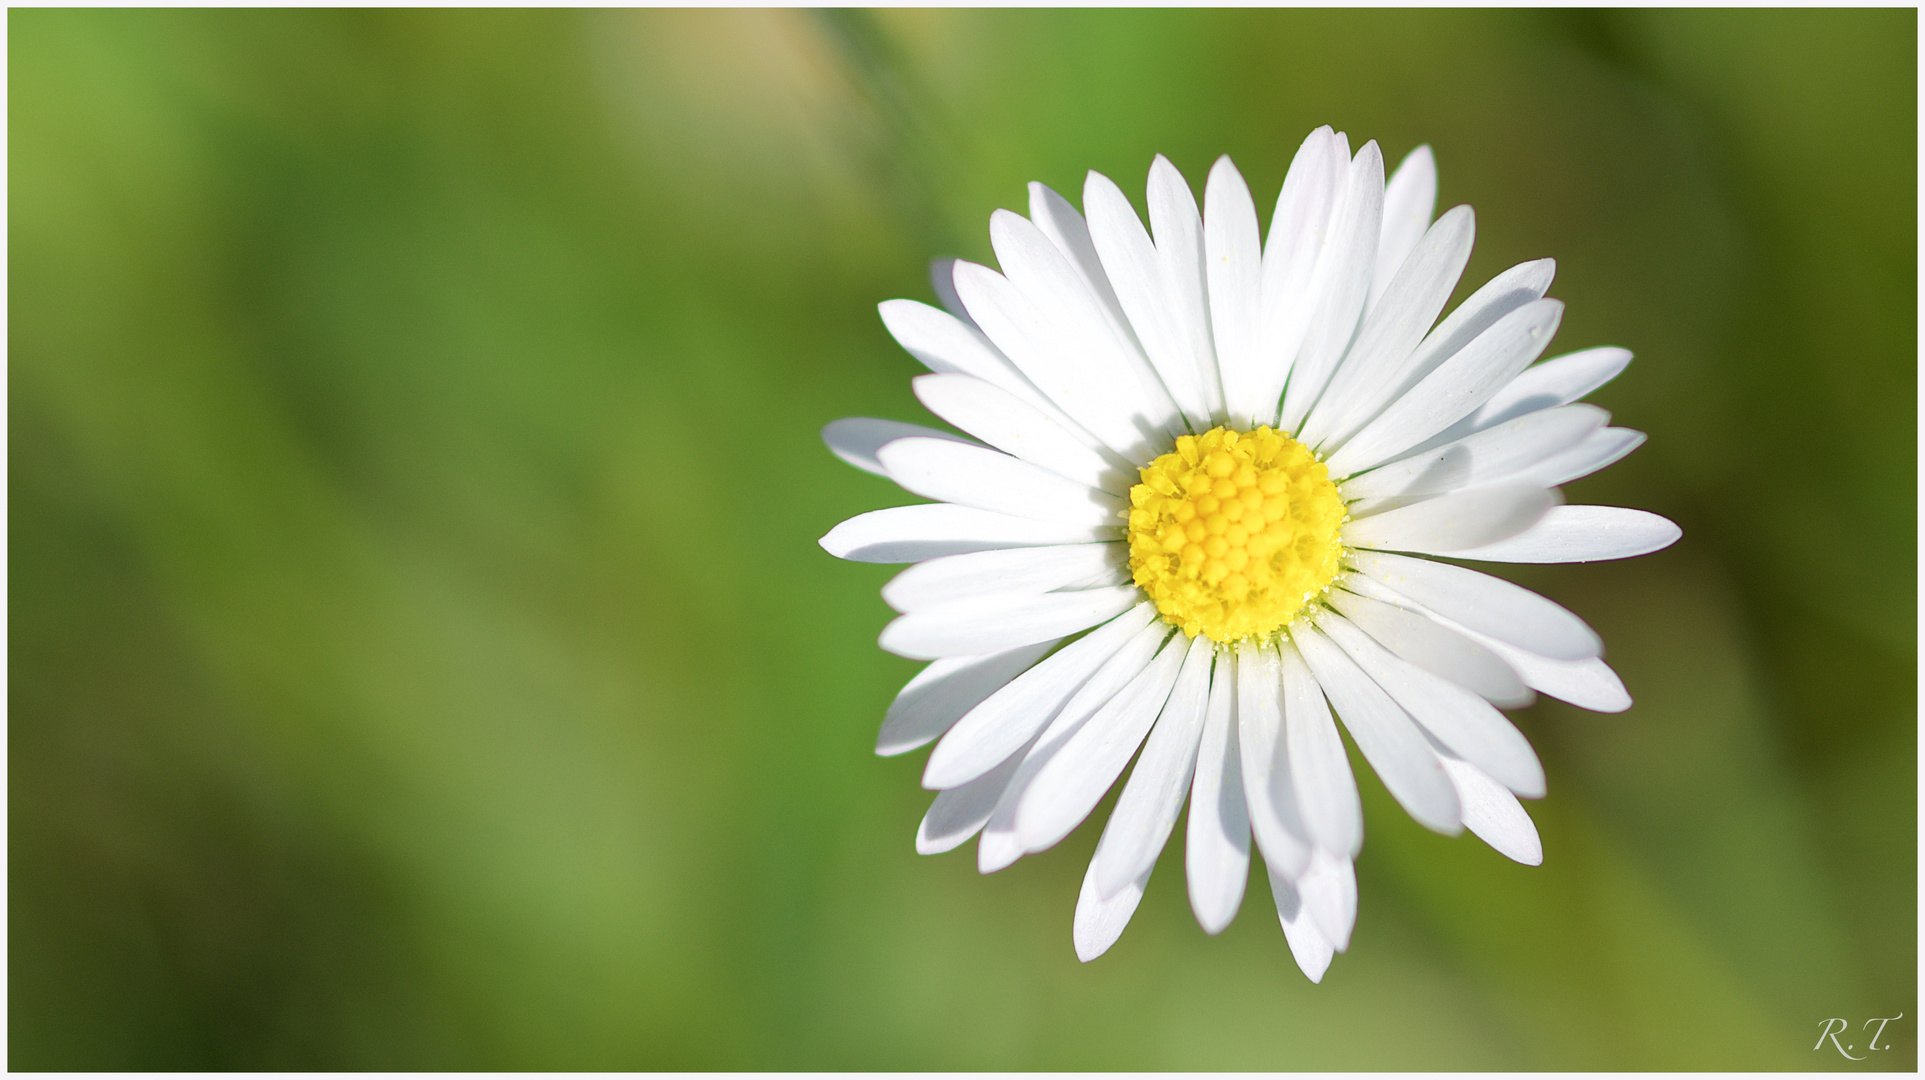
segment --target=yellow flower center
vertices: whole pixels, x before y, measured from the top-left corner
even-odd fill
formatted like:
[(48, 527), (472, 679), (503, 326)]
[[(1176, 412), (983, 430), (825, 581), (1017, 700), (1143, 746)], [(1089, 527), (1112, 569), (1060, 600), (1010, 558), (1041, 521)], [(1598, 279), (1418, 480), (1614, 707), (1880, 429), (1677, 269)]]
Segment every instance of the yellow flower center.
[(1129, 530), (1130, 560), (1134, 580), (1155, 603), (1164, 620), (1193, 637), (1201, 632), (1218, 643), (1271, 634), (1285, 625), (1332, 581), (1339, 568), (1342, 550), (1338, 532), (1346, 516), (1344, 504), (1324, 465), (1294, 438), (1265, 426), (1243, 435), (1219, 426), (1204, 434), (1179, 436), (1175, 449), (1140, 470), (1142, 482), (1132, 488)]

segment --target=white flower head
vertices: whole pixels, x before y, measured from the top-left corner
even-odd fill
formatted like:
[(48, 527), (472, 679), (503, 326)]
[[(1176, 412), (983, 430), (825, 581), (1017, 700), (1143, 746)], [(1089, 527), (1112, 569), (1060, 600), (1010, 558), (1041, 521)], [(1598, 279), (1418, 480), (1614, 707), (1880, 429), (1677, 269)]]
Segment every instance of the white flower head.
[(1030, 217), (996, 211), (990, 232), (1001, 272), (963, 261), (936, 264), (936, 287), (949, 313), (905, 299), (880, 306), (887, 329), (932, 372), (913, 381), (928, 410), (974, 439), (896, 421), (849, 418), (823, 430), (836, 455), (934, 502), (869, 512), (839, 524), (820, 543), (845, 560), (913, 563), (882, 590), (899, 615), (880, 635), (885, 650), (932, 662), (899, 693), (884, 721), (877, 751), (898, 755), (937, 739), (923, 782), (938, 793), (916, 837), (920, 852), (946, 852), (975, 835), (984, 873), (1054, 845), (1077, 826), (1136, 758), (1083, 881), (1072, 938), (1083, 961), (1104, 953), (1126, 926), (1188, 795), (1186, 864), (1192, 909), (1207, 933), (1222, 931), (1240, 907), (1254, 836), (1293, 956), (1313, 982), (1348, 944), (1357, 909), (1353, 862), (1364, 838), (1361, 809), (1338, 721), (1399, 803), (1421, 824), (1448, 835), (1467, 828), (1512, 860), (1537, 865), (1542, 847), (1518, 797), (1542, 797), (1545, 777), (1531, 746), (1501, 712), (1544, 693), (1594, 711), (1624, 711), (1631, 703), (1590, 628), (1563, 607), (1508, 582), (1431, 556), (1487, 562), (1580, 562), (1648, 554), (1679, 538), (1672, 522), (1635, 509), (1564, 505), (1557, 487), (1619, 460), (1644, 440), (1578, 400), (1623, 370), (1631, 354), (1599, 347), (1537, 363), (1559, 324), (1548, 258), (1506, 270), (1437, 322), (1472, 250), (1473, 213), (1462, 205), (1432, 221), (1437, 176), (1428, 147), (1412, 152), (1388, 182), (1374, 141), (1352, 156), (1346, 136), (1324, 126), (1307, 137), (1289, 169), (1264, 243), (1249, 188), (1226, 156), (1211, 169), (1201, 212), (1184, 177), (1160, 155), (1149, 170), (1147, 230), (1116, 184), (1091, 172), (1081, 213), (1044, 185), (1030, 184)]

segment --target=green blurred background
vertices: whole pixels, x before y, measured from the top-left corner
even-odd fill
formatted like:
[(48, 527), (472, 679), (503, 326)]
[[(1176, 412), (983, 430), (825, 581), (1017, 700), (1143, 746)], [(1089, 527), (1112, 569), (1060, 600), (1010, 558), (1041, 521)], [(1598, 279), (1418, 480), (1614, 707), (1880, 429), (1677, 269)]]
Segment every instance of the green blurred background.
[[(17, 1068), (1600, 1069), (1916, 1067), (1915, 12), (1379, 12), (12, 12), (9, 17), (9, 1064)], [(943, 253), (988, 260), (987, 216), (1040, 178), (1076, 199), (1090, 167), (1139, 196), (1152, 154), (1166, 152), (1198, 186), (1216, 154), (1232, 153), (1267, 212), (1301, 137), (1326, 121), (1398, 158), (1423, 141), (1436, 148), (1443, 206), (1473, 202), (1483, 231), (1463, 290), (1520, 259), (1555, 255), (1568, 314), (1554, 351), (1621, 343), (1639, 360), (1594, 398), (1651, 442), (1569, 496), (1668, 513), (1686, 538), (1657, 557), (1513, 574), (1593, 621), (1638, 704), (1616, 717), (1545, 703), (1518, 715), (1548, 767), (1541, 869), (1418, 828), (1368, 779), (1357, 936), (1319, 988), (1297, 973), (1258, 876), (1233, 927), (1206, 938), (1187, 911), (1178, 834), (1128, 933), (1093, 965), (1074, 960), (1069, 921), (1095, 829), (987, 879), (968, 850), (917, 857), (921, 754), (883, 761), (870, 752), (884, 706), (915, 666), (876, 649), (887, 567), (835, 563), (814, 543), (834, 522), (902, 496), (829, 456), (816, 432), (840, 415), (923, 418), (875, 303), (928, 295), (925, 261)], [(1862, 1063), (1811, 1046), (1828, 1017), (1847, 1018)], [(1871, 1053), (1860, 1021), (1904, 1013)]]

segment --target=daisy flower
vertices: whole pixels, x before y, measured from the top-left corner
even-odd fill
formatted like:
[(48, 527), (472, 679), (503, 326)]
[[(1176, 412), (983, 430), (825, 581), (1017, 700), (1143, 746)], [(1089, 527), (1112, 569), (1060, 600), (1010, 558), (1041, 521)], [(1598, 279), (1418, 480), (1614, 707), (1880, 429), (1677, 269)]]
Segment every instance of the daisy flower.
[(1030, 216), (997, 210), (989, 228), (1001, 272), (965, 261), (937, 263), (934, 283), (947, 312), (906, 299), (880, 305), (886, 328), (932, 372), (913, 380), (921, 403), (964, 435), (885, 419), (841, 419), (823, 430), (835, 454), (932, 502), (868, 512), (837, 525), (820, 543), (841, 559), (912, 564), (882, 590), (898, 616), (880, 636), (884, 650), (929, 662), (887, 709), (877, 752), (898, 755), (936, 740), (922, 783), (938, 793), (916, 835), (919, 852), (946, 852), (976, 835), (979, 869), (990, 873), (1060, 841), (1088, 816), (1135, 758), (1085, 875), (1072, 928), (1082, 961), (1104, 953), (1125, 928), (1188, 796), (1185, 861), (1191, 906), (1206, 933), (1221, 932), (1241, 906), (1254, 839), (1292, 955), (1313, 982), (1349, 943), (1358, 903), (1353, 865), (1364, 837), (1360, 803), (1339, 723), (1403, 809), (1437, 833), (1470, 831), (1516, 862), (1540, 863), (1540, 839), (1517, 797), (1542, 797), (1545, 777), (1531, 746), (1503, 714), (1543, 693), (1598, 712), (1624, 711), (1631, 701), (1587, 624), (1550, 600), (1454, 561), (1548, 563), (1624, 558), (1664, 548), (1681, 535), (1669, 520), (1631, 508), (1563, 505), (1558, 487), (1619, 460), (1644, 440), (1579, 399), (1624, 370), (1629, 352), (1598, 347), (1535, 363), (1559, 326), (1549, 258), (1506, 270), (1437, 322), (1472, 250), (1474, 214), (1461, 205), (1432, 220), (1437, 176), (1429, 148), (1413, 151), (1386, 184), (1380, 151), (1324, 126), (1307, 137), (1289, 169), (1264, 243), (1250, 190), (1227, 156), (1210, 170), (1200, 211), (1186, 179), (1160, 155), (1148, 173), (1148, 230), (1114, 182), (1089, 173), (1081, 213), (1047, 186), (1030, 184)]

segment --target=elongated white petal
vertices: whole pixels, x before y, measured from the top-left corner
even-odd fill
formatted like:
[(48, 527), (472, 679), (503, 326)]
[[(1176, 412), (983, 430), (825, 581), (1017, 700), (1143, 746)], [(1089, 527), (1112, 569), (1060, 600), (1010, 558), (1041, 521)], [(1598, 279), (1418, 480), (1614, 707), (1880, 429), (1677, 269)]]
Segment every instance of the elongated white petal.
[(1346, 477), (1399, 457), (1479, 407), (1541, 353), (1555, 333), (1563, 308), (1561, 301), (1536, 300), (1513, 311), (1437, 367), (1388, 406), (1329, 458), (1327, 465), (1332, 477)]
[(926, 788), (943, 789), (959, 786), (986, 773), (1049, 724), (1091, 677), (1153, 620), (1156, 609), (1146, 601), (1035, 665), (964, 715), (931, 753), (922, 781)]
[[(973, 323), (917, 301), (899, 299), (882, 302), (878, 307), (885, 326), (898, 343), (933, 372), (967, 374), (991, 383), (1046, 410), (1054, 410), (1041, 393)], [(962, 264), (952, 260), (952, 271)]]
[(1098, 847), (1094, 863), (1099, 896), (1108, 897), (1144, 873), (1155, 862), (1172, 829), (1191, 781), (1209, 694), (1213, 646), (1205, 636), (1192, 639), (1174, 687), (1117, 802)]
[(1452, 557), (1473, 560), (1520, 563), (1564, 563), (1597, 561), (1626, 558), (1646, 554), (1668, 547), (1682, 536), (1680, 528), (1666, 518), (1645, 511), (1617, 507), (1584, 505), (1554, 507), (1533, 527), (1509, 539), (1489, 545), (1456, 552)]
[(1646, 439), (1644, 433), (1624, 428), (1609, 427), (1592, 433), (1579, 443), (1546, 458), (1514, 475), (1513, 480), (1554, 486), (1565, 484), (1598, 471), (1620, 460), (1639, 447)]
[(1024, 399), (974, 377), (957, 374), (929, 374), (912, 379), (913, 390), (931, 412), (998, 449), (1084, 485), (1124, 496), (1137, 479), (1136, 472), (1111, 453), (1099, 450)]
[(1092, 242), (1089, 230), (1083, 218), (1070, 203), (1055, 191), (1038, 182), (1030, 182), (1029, 187), (1031, 220), (1064, 255), (1100, 306), (1101, 312), (1121, 341), (1135, 342), (1134, 336)]
[(1279, 645), (1284, 691), (1284, 726), (1287, 755), (1306, 831), (1319, 847), (1351, 857), (1361, 848), (1363, 834), (1361, 805), (1350, 764), (1321, 688), (1293, 644), (1286, 640)]
[[(1262, 315), (1263, 262), (1257, 211), (1245, 181), (1227, 155), (1219, 158), (1210, 172), (1205, 192), (1204, 247), (1212, 337), (1227, 412), (1244, 424), (1264, 404), (1255, 397), (1262, 379), (1261, 323)], [(1233, 398), (1239, 407), (1228, 405)]]
[(900, 612), (916, 611), (966, 599), (992, 595), (1035, 595), (1097, 579), (1104, 585), (1120, 585), (1126, 580), (1127, 548), (1121, 542), (1003, 549), (943, 557), (915, 564), (899, 574), (881, 589), (884, 601)]
[(892, 757), (919, 747), (948, 731), (963, 715), (1032, 666), (1056, 644), (1056, 638), (983, 656), (960, 656), (933, 661), (906, 684), (890, 705), (878, 736), (877, 754)]
[(821, 434), (826, 445), (840, 459), (862, 470), (887, 478), (890, 474), (877, 458), (877, 451), (885, 444), (905, 437), (920, 437), (949, 440), (965, 445), (974, 445), (968, 440), (954, 434), (915, 424), (876, 418), (857, 417), (834, 420), (823, 428)]
[(1003, 275), (968, 261), (959, 261), (954, 275), (959, 293), (986, 335), (1049, 403), (1126, 460), (1147, 460), (1161, 444), (1153, 444), (1133, 422), (1134, 410), (1119, 400), (1113, 390), (1118, 381), (1113, 372), (1094, 371), (1084, 349), (1064, 340), (1071, 332), (1054, 313), (1038, 307)]
[(1150, 224), (1167, 289), (1175, 301), (1178, 331), (1187, 341), (1203, 403), (1213, 416), (1222, 410), (1221, 383), (1212, 337), (1202, 220), (1191, 189), (1176, 167), (1159, 153), (1150, 167), (1146, 196)]
[(1475, 431), (1539, 410), (1560, 406), (1578, 400), (1617, 376), (1631, 362), (1632, 354), (1627, 350), (1615, 347), (1597, 347), (1558, 356), (1527, 368), (1463, 422)]
[(1329, 453), (1387, 405), (1387, 383), (1398, 375), (1447, 302), (1469, 257), (1474, 237), (1474, 214), (1466, 205), (1448, 211), (1421, 239), (1379, 302), (1366, 315), (1359, 333), (1327, 390), (1305, 422), (1301, 441)]
[(1116, 527), (1091, 527), (1039, 521), (968, 507), (940, 503), (894, 507), (865, 513), (840, 523), (818, 542), (833, 556), (853, 561), (880, 563), (906, 563), (960, 553), (1013, 547), (1088, 543), (1118, 540), (1123, 529)]
[[(1344, 482), (1341, 488), (1345, 500), (1436, 494), (1500, 483), (1518, 482), (1516, 475), (1579, 443), (1601, 428), (1609, 417), (1603, 410), (1584, 405), (1575, 405), (1533, 413), (1484, 430), (1426, 452), (1397, 460)], [(1533, 486), (1552, 487), (1558, 482), (1541, 483), (1534, 472), (1526, 475)]]
[[(975, 323), (911, 300), (884, 300), (879, 309), (890, 336), (932, 372), (968, 374), (1029, 403), (1066, 429), (1083, 444), (1100, 449), (1104, 444), (1043, 394), (989, 339)], [(952, 278), (957, 260), (950, 260)]]
[(1353, 564), (1364, 573), (1431, 610), (1473, 630), (1550, 658), (1572, 660), (1602, 655), (1602, 641), (1580, 618), (1548, 599), (1512, 583), (1468, 568), (1385, 553), (1353, 552)]
[(1209, 399), (1205, 396), (1201, 362), (1195, 354), (1195, 343), (1180, 308), (1183, 300), (1168, 279), (1160, 253), (1123, 192), (1108, 178), (1092, 171), (1086, 180), (1084, 196), (1091, 238), (1131, 325), (1160, 378), (1192, 426), (1202, 430), (1212, 423)]
[(1453, 835), (1460, 829), (1459, 806), (1440, 761), (1416, 723), (1333, 643), (1301, 619), (1292, 628), (1291, 637), (1357, 745), (1395, 799), (1420, 823), (1436, 831)]
[(1094, 527), (1119, 526), (1127, 522), (1126, 503), (1114, 495), (1094, 489), (997, 450), (938, 439), (904, 437), (885, 445), (877, 455), (892, 479), (911, 493), (947, 502), (1036, 520)]
[(939, 792), (919, 826), (916, 847), (919, 854), (935, 854), (952, 850), (976, 834), (986, 822), (1020, 764), (1020, 755), (1013, 755), (1005, 762), (968, 784)]
[(1339, 954), (1347, 949), (1357, 910), (1357, 889), (1353, 865), (1350, 858), (1320, 848), (1315, 851), (1305, 872), (1295, 882), (1296, 890), (1321, 935)]
[(1126, 766), (1162, 710), (1174, 686), (1191, 640), (1177, 633), (1146, 668), (1075, 733), (1061, 751), (1041, 769), (1021, 797), (1016, 818), (1019, 838), (1027, 851), (1039, 851), (1054, 845), (1076, 827), (1093, 809)]
[(1411, 151), (1387, 181), (1382, 226), (1367, 308), (1374, 308), (1404, 263), (1430, 226), (1437, 193), (1437, 173), (1431, 149), (1426, 144)]
[(1527, 686), (1583, 708), (1610, 713), (1623, 712), (1633, 703), (1618, 677), (1599, 657), (1576, 660), (1554, 660), (1479, 632), (1422, 605), (1368, 575), (1354, 574), (1345, 579), (1345, 587), (1377, 600), (1411, 610), (1433, 620), (1490, 651), (1516, 672)]
[(1528, 797), (1542, 797), (1545, 777), (1540, 763), (1525, 737), (1500, 713), (1477, 695), (1403, 660), (1338, 614), (1326, 613), (1316, 621), (1319, 628), (1342, 647), (1351, 659), (1442, 745), (1491, 774), (1513, 790)]
[(1562, 500), (1558, 491), (1527, 485), (1500, 485), (1445, 495), (1347, 522), (1342, 530), (1343, 541), (1351, 547), (1442, 554), (1485, 546), (1515, 536), (1529, 528)]
[(1246, 639), (1237, 644), (1237, 708), (1244, 788), (1253, 835), (1267, 863), (1292, 879), (1303, 871), (1309, 859), (1309, 845), (1300, 816), (1283, 733), (1283, 685), (1276, 648)]
[(1335, 949), (1318, 928), (1291, 880), (1271, 866), (1269, 876), (1274, 902), (1283, 931), (1294, 958), (1305, 975), (1314, 983), (1319, 983), (1334, 956)]
[(1060, 360), (1085, 377), (1103, 378), (1109, 384), (1102, 388), (1110, 402), (1124, 409), (1132, 422), (1154, 444), (1171, 432), (1183, 430), (1176, 408), (1132, 337), (1124, 339), (1127, 330), (1115, 326), (1068, 258), (1028, 219), (1001, 209), (991, 215), (990, 236), (1005, 275), (1047, 318), (1046, 335), (1063, 354)]
[(1493, 652), (1423, 614), (1350, 591), (1352, 583), (1364, 589), (1376, 584), (1365, 575), (1349, 575), (1343, 579), (1344, 588), (1329, 591), (1327, 603), (1405, 660), (1467, 688), (1502, 708), (1520, 708), (1530, 705), (1535, 697), (1514, 670)]
[(953, 275), (954, 266), (957, 260), (953, 258), (944, 258), (931, 261), (930, 276), (933, 290), (944, 310), (959, 320), (969, 324), (973, 329), (974, 325), (954, 288)]
[[(1554, 277), (1554, 260), (1542, 259), (1515, 265), (1483, 285), (1433, 329), (1403, 362), (1383, 379), (1381, 402), (1397, 401), (1445, 361), (1451, 358), (1505, 317), (1520, 308), (1543, 297)], [(1468, 429), (1437, 441), (1447, 441), (1468, 433)]]
[(1287, 377), (1300, 350), (1319, 298), (1313, 287), (1317, 265), (1328, 248), (1330, 217), (1349, 163), (1338, 136), (1327, 126), (1316, 129), (1304, 141), (1292, 162), (1275, 207), (1263, 257), (1260, 363), (1247, 399), (1238, 390), (1240, 406), (1249, 408), (1248, 418), (1233, 407), (1231, 421), (1246, 428), (1275, 421)]
[(1543, 858), (1541, 841), (1534, 824), (1515, 796), (1491, 777), (1467, 762), (1446, 755), (1442, 760), (1456, 790), (1462, 807), (1465, 826), (1501, 854), (1524, 865), (1533, 866), (1541, 865)]
[(1376, 142), (1367, 143), (1352, 162), (1331, 225), (1331, 246), (1320, 260), (1312, 287), (1319, 290), (1320, 300), (1286, 386), (1279, 424), (1284, 430), (1297, 431), (1322, 392), (1355, 334), (1369, 290), (1380, 231), (1384, 195), (1383, 164)]
[(1106, 898), (1100, 896), (1096, 883), (1096, 865), (1093, 859), (1082, 884), (1073, 924), (1073, 944), (1079, 960), (1086, 963), (1105, 953), (1120, 936), (1138, 906), (1154, 867), (1144, 870), (1142, 875)]
[(1243, 792), (1235, 710), (1235, 675), (1233, 653), (1222, 649), (1215, 658), (1206, 715), (1189, 802), (1185, 857), (1188, 892), (1194, 914), (1207, 934), (1220, 933), (1234, 918), (1243, 896), (1248, 875), (1250, 830)]
[(1545, 657), (1494, 638), (1458, 627), (1474, 640), (1490, 649), (1516, 670), (1527, 685), (1545, 694), (1581, 708), (1604, 713), (1618, 713), (1629, 709), (1633, 702), (1619, 677), (1601, 658), (1593, 657), (1577, 660), (1562, 660)]
[(996, 595), (962, 600), (901, 615), (885, 627), (880, 637), (881, 648), (898, 655), (921, 659), (984, 654), (1065, 636), (1102, 623), (1130, 609), (1142, 596), (1134, 586), (1115, 586), (1107, 588), (1025, 596)]
[(1168, 626), (1158, 621), (1144, 627), (1089, 679), (1053, 719), (1025, 755), (1022, 765), (984, 829), (978, 852), (979, 871), (990, 874), (1009, 865), (1029, 851), (1019, 830), (1017, 816), (1023, 797), (1042, 772), (1086, 725), (1146, 670), (1158, 648), (1170, 635)]

